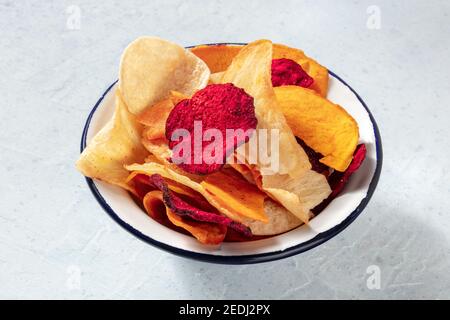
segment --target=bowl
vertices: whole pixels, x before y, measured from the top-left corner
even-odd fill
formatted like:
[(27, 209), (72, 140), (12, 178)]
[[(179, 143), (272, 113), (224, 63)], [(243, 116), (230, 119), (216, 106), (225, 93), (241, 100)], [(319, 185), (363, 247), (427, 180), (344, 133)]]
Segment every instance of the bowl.
[[(343, 192), (326, 207), (319, 215), (312, 219), (308, 225), (303, 225), (288, 232), (265, 239), (245, 242), (226, 242), (218, 246), (211, 246), (203, 245), (192, 237), (172, 230), (158, 223), (148, 216), (135, 202), (128, 192), (119, 187), (96, 180), (86, 178), (87, 183), (95, 198), (108, 215), (121, 226), (135, 236), (147, 243), (176, 255), (208, 262), (230, 264), (247, 264), (264, 262), (281, 259), (301, 253), (313, 248), (330, 239), (342, 231), (355, 220), (364, 209), (374, 193), (380, 175), (382, 164), (382, 145), (379, 131), (375, 120), (367, 106), (354, 89), (333, 72), (329, 71), (330, 77), (329, 90), (327, 98), (345, 108), (355, 119), (359, 125), (360, 135), (360, 142), (366, 144), (367, 151), (366, 158), (358, 171), (353, 174)], [(103, 127), (112, 116), (114, 109), (114, 91), (117, 85), (116, 80), (105, 91), (92, 109), (86, 121), (82, 135), (81, 146), (82, 151), (99, 130)], [(232, 45), (243, 45), (245, 44), (226, 43)]]

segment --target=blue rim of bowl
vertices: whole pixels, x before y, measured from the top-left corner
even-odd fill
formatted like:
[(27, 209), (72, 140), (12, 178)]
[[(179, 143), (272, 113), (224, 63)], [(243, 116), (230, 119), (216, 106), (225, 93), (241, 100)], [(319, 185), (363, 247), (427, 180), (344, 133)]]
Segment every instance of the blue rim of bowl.
[[(126, 230), (138, 238), (151, 245), (176, 255), (196, 260), (213, 263), (238, 265), (241, 264), (253, 264), (278, 260), (302, 253), (322, 244), (335, 236), (341, 232), (348, 226), (361, 214), (373, 195), (380, 177), (383, 159), (381, 138), (377, 124), (371, 112), (363, 100), (354, 89), (332, 71), (328, 70), (331, 75), (340, 81), (352, 91), (368, 113), (373, 126), (376, 143), (377, 163), (376, 168), (368, 189), (366, 196), (349, 216), (344, 221), (332, 228), (317, 235), (312, 239), (281, 251), (276, 251), (259, 254), (245, 255), (233, 255), (225, 256), (199, 253), (177, 248), (155, 240), (134, 228), (120, 218), (109, 205), (98, 190), (93, 180), (87, 177), (85, 178), (90, 189), (97, 201), (113, 220)], [(87, 135), (92, 118), (100, 104), (108, 93), (118, 81), (117, 80), (109, 86), (97, 102), (91, 111), (86, 121), (82, 134), (80, 152), (84, 150), (86, 146)], [(203, 44), (207, 46), (218, 45), (245, 45), (245, 43), (211, 43), (213, 44)], [(189, 46), (188, 49), (196, 46)]]

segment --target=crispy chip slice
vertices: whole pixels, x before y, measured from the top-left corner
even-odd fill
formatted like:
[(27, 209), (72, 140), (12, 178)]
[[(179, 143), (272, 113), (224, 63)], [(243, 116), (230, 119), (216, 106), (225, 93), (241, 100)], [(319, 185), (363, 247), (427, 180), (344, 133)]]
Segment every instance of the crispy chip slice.
[[(328, 86), (329, 76), (327, 68), (326, 68), (313, 59), (305, 55), (302, 50), (297, 49), (280, 44), (273, 44), (273, 52), (272, 59), (288, 58), (295, 61), (302, 66), (302, 69), (306, 71), (314, 80), (314, 82), (310, 88), (320, 94), (321, 96), (326, 97), (328, 90)], [(231, 63), (233, 59), (239, 52), (243, 46), (231, 45), (213, 45), (209, 46), (200, 46), (189, 49), (207, 64), (212, 73), (210, 77), (210, 83), (219, 83), (222, 72), (226, 70)]]
[[(235, 58), (232, 63), (222, 77), (222, 83), (230, 82), (241, 88), (254, 97), (256, 114), (258, 119), (258, 129), (278, 129), (280, 133), (279, 138), (279, 171), (271, 172), (258, 162), (257, 167), (262, 176), (262, 188), (305, 223), (309, 221), (310, 210), (330, 194), (331, 190), (324, 176), (312, 171), (310, 162), (305, 152), (297, 142), (282, 113), (279, 108), (271, 82), (272, 43), (267, 40), (258, 40), (244, 47)], [(302, 199), (305, 195), (308, 199)], [(311, 185), (310, 180), (314, 182)]]
[(137, 116), (137, 121), (146, 126), (144, 132), (143, 136), (150, 140), (159, 139), (165, 138), (165, 129), (166, 121), (170, 113), (176, 104), (188, 97), (180, 93), (175, 91), (171, 91), (169, 98), (164, 99), (149, 107), (148, 107)]
[(174, 213), (164, 205), (162, 191), (156, 190), (148, 193), (144, 198), (143, 203), (145, 208), (149, 215), (153, 217), (162, 215), (160, 207), (165, 206), (165, 213), (168, 219), (172, 224), (185, 230), (191, 234), (200, 242), (204, 244), (212, 244), (210, 245), (220, 244), (224, 239), (226, 235), (227, 227), (222, 225), (210, 223), (195, 221), (184, 218)]
[(129, 172), (124, 168), (124, 165), (144, 161), (148, 153), (141, 143), (141, 137), (142, 126), (136, 121), (136, 117), (129, 112), (121, 97), (119, 92), (116, 92), (116, 103), (115, 112), (112, 119), (95, 136), (82, 153), (76, 164), (77, 169), (85, 176), (98, 179), (113, 184), (118, 185), (128, 190), (132, 191), (126, 183)]
[(307, 74), (314, 79), (313, 84), (308, 88), (317, 92), (320, 96), (326, 97), (328, 90), (328, 83), (329, 77), (327, 68), (326, 68), (313, 59), (305, 55), (303, 51), (298, 49), (279, 44), (273, 44), (273, 59), (287, 58), (293, 60), (298, 63)]
[(243, 47), (239, 45), (232, 45), (220, 44), (218, 45), (203, 45), (194, 47), (189, 50), (205, 62), (208, 66), (212, 74), (213, 73), (220, 72), (226, 70), (231, 63), (233, 59), (239, 52)]
[(310, 147), (315, 151), (321, 153), (324, 157), (319, 161), (334, 169), (342, 172), (347, 168), (350, 163), (358, 142), (359, 136), (359, 130), (356, 121), (340, 106), (320, 96), (313, 91), (296, 86), (283, 86), (274, 88), (278, 103), (283, 112), (290, 127), (295, 135), (300, 138)]
[(197, 90), (207, 85), (210, 73), (206, 64), (200, 59), (189, 51), (174, 43), (155, 37), (140, 37), (134, 41), (124, 50), (120, 64), (119, 81), (119, 88), (123, 94), (124, 100), (131, 113), (138, 114), (146, 108), (167, 97), (172, 89), (189, 96)]
[(255, 186), (238, 176), (229, 173), (225, 174), (226, 170), (223, 170), (206, 176), (205, 180), (200, 183), (206, 191), (210, 193), (213, 198), (224, 207), (229, 207), (247, 217), (256, 220), (268, 223), (268, 218), (264, 211), (264, 200), (267, 196)]
[[(258, 40), (242, 48), (222, 77), (221, 83), (233, 83), (234, 85), (243, 89), (254, 98), (255, 110), (258, 121), (257, 130), (264, 129), (270, 132), (273, 128), (279, 131), (279, 167), (277, 172), (281, 174), (288, 174), (294, 176), (300, 175), (311, 168), (308, 158), (303, 150), (297, 143), (294, 136), (285, 119), (283, 114), (279, 110), (274, 92), (272, 87), (270, 74), (271, 68), (272, 44), (269, 40)], [(261, 172), (264, 170), (270, 171), (272, 169), (267, 166), (263, 166), (258, 157)], [(267, 138), (270, 140), (270, 133)]]
[(232, 219), (242, 223), (250, 227), (254, 235), (273, 235), (288, 231), (302, 224), (303, 222), (283, 207), (267, 197), (264, 201), (264, 207), (265, 215), (269, 218), (267, 223), (245, 217), (239, 213), (232, 211), (227, 207), (218, 202), (216, 197), (212, 197), (210, 193), (206, 191), (200, 183), (192, 180), (184, 175), (157, 163), (146, 163), (144, 164), (134, 164), (126, 167), (135, 174), (139, 173), (147, 175), (159, 174), (167, 180), (175, 181), (187, 187), (200, 194), (214, 207), (220, 212)]

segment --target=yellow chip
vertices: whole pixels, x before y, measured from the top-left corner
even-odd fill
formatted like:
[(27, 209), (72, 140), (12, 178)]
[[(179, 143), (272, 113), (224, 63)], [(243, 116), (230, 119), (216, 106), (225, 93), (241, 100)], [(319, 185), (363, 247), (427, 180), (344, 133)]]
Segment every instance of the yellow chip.
[(126, 179), (129, 173), (123, 166), (137, 162), (142, 162), (147, 157), (148, 153), (141, 143), (141, 139), (142, 125), (137, 122), (135, 116), (129, 112), (122, 100), (120, 94), (116, 91), (116, 108), (113, 117), (107, 124), (93, 139), (82, 153), (76, 164), (78, 170), (86, 176), (104, 181), (113, 184), (118, 185), (128, 190), (132, 191), (126, 183)]
[(119, 77), (119, 88), (123, 94), (124, 100), (131, 113), (138, 114), (142, 112), (145, 108), (154, 104), (164, 99), (169, 95), (171, 90), (175, 90), (180, 92), (185, 95), (189, 96), (199, 89), (207, 85), (210, 73), (206, 64), (200, 59), (189, 51), (174, 43), (155, 37), (140, 37), (131, 43), (125, 50), (121, 58)]
[(359, 135), (358, 125), (354, 119), (343, 108), (320, 96), (313, 91), (296, 86), (283, 86), (274, 88), (278, 103), (283, 112), (290, 127), (295, 135), (300, 138), (311, 148), (325, 157), (319, 161), (334, 169), (340, 171), (345, 171), (350, 163), (354, 152), (358, 143)]

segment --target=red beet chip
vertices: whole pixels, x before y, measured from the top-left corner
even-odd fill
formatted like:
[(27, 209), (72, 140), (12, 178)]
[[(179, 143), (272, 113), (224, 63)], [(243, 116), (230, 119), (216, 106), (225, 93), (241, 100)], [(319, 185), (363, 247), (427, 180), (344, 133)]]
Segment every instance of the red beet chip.
[(320, 159), (323, 158), (323, 155), (314, 151), (313, 149), (306, 145), (306, 143), (301, 139), (297, 137), (297, 142), (301, 145), (308, 157), (311, 164), (313, 170), (328, 177), (329, 173), (329, 167), (326, 165), (320, 162)]
[(251, 230), (246, 226), (227, 217), (213, 213), (204, 211), (194, 207), (183, 200), (170, 191), (167, 184), (160, 174), (154, 174), (150, 176), (150, 180), (155, 187), (162, 191), (163, 195), (163, 200), (165, 204), (171, 211), (180, 216), (188, 217), (194, 220), (199, 221), (219, 224), (224, 225), (248, 237), (252, 236)]
[(310, 87), (314, 82), (313, 78), (308, 75), (302, 68), (299, 64), (292, 60), (283, 58), (281, 59), (273, 59), (272, 62), (271, 72), (272, 72), (271, 78), (273, 87), (276, 87), (286, 85), (293, 85), (300, 86), (306, 88)]
[(332, 192), (327, 199), (326, 199), (312, 210), (316, 214), (323, 210), (330, 202), (340, 194), (349, 180), (351, 175), (359, 169), (366, 156), (366, 148), (364, 144), (359, 144), (356, 149), (354, 153), (353, 158), (349, 166), (345, 172), (341, 172), (335, 171), (330, 175), (328, 181), (330, 185)]
[[(225, 84), (212, 84), (195, 93), (191, 99), (181, 101), (173, 108), (166, 122), (166, 137), (169, 141), (169, 147), (173, 151), (172, 161), (187, 172), (197, 174), (208, 174), (219, 170), (224, 164), (227, 157), (240, 145), (248, 141), (257, 125), (257, 120), (255, 114), (253, 98), (242, 89), (237, 87), (230, 83)], [(211, 129), (217, 129), (214, 131), (222, 136), (216, 141), (215, 133), (209, 137), (204, 136), (205, 132), (211, 133)], [(227, 141), (227, 129), (237, 130), (234, 135)], [(189, 134), (190, 139), (185, 144), (183, 132), (176, 129), (184, 129), (184, 134)], [(189, 146), (187, 153), (185, 146)], [(214, 146), (221, 146), (217, 150)], [(215, 151), (220, 149), (220, 153)]]

